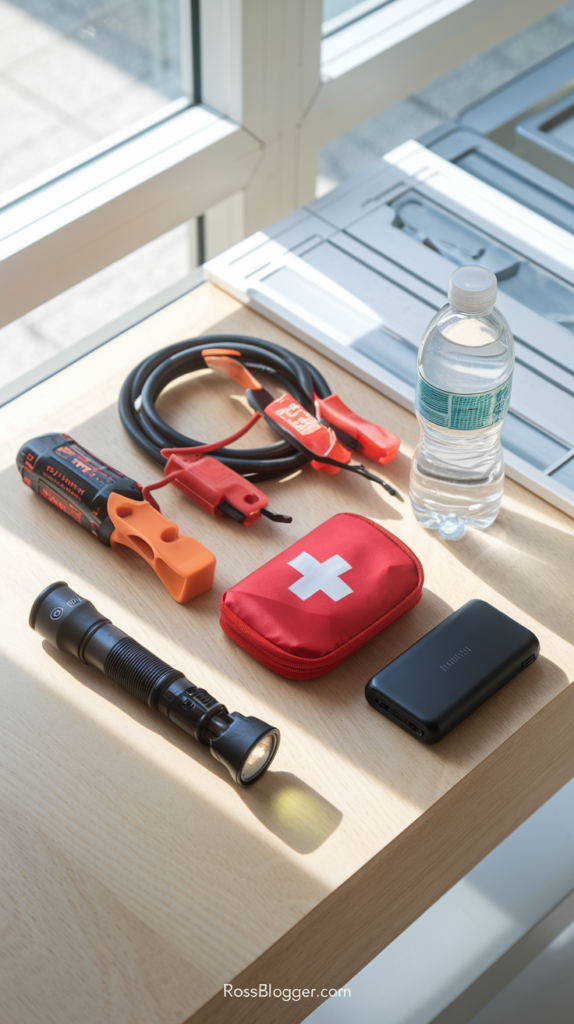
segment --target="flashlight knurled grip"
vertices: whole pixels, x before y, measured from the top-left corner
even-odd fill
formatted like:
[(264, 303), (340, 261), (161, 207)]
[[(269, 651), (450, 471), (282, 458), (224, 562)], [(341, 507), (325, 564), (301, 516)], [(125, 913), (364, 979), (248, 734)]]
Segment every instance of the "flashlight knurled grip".
[(184, 675), (173, 668), (149, 651), (127, 634), (110, 649), (103, 666), (103, 672), (110, 679), (144, 703), (157, 708), (157, 698), (163, 685), (168, 685)]

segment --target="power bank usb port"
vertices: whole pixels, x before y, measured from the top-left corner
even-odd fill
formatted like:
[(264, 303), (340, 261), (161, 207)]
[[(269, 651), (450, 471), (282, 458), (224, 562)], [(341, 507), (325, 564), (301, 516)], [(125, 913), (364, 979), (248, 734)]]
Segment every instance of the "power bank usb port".
[(376, 704), (386, 711), (391, 716), (405, 724), (419, 736), (423, 736), (424, 734), (418, 727), (418, 726), (401, 715), (387, 704), (378, 698), (374, 698)]

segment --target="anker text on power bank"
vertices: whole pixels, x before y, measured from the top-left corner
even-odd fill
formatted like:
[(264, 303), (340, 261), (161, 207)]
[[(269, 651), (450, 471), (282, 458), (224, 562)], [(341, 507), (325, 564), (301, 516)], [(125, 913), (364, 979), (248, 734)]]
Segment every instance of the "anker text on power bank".
[(451, 615), (373, 677), (367, 684), (365, 692), (368, 704), (424, 743), (436, 743), (500, 688), (536, 659), (540, 648), (539, 641), (533, 633), (483, 600), (471, 600)]

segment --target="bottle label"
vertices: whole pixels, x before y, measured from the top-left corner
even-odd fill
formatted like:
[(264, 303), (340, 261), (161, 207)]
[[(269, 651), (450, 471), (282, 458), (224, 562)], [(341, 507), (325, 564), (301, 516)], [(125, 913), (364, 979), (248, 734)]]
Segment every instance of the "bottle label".
[(474, 394), (455, 394), (443, 391), (427, 383), (419, 374), (417, 378), (415, 405), (417, 413), (431, 423), (454, 430), (474, 430), (492, 426), (503, 419), (508, 409), (512, 382), (512, 374), (498, 389)]

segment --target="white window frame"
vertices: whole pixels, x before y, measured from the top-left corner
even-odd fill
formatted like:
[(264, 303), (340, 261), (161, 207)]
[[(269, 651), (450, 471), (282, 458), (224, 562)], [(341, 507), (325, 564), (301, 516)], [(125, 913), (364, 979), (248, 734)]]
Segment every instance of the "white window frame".
[(184, 221), (205, 213), (206, 255), (210, 257), (311, 200), (314, 195), (318, 151), (323, 144), (561, 5), (564, 0), (396, 0), (322, 40), (322, 0), (200, 0), (202, 105), (192, 106), (19, 198), (0, 210), (0, 327)]
[(202, 214), (208, 208), (245, 185), (260, 155), (261, 145), (240, 126), (200, 106), (195, 106), (39, 189), (0, 212), (0, 325), (5, 324), (188, 219)]

